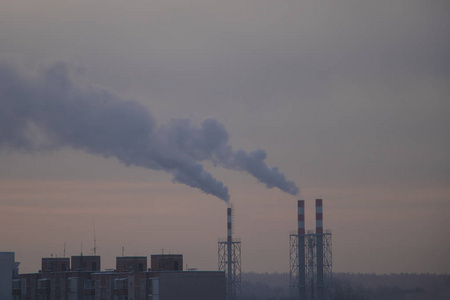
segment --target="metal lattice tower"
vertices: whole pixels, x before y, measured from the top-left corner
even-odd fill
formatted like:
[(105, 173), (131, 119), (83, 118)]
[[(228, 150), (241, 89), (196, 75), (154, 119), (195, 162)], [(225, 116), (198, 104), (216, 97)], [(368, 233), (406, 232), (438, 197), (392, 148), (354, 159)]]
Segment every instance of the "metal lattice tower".
[(298, 251), (299, 247), (298, 246), (298, 235), (295, 233), (291, 233), (290, 236), (290, 282), (289, 287), (290, 299), (300, 299), (299, 294), (299, 269), (298, 256), (299, 258)]
[(332, 236), (331, 231), (327, 230), (327, 232), (323, 234), (323, 247), (324, 251), (323, 262), (324, 286), (324, 299), (330, 300), (333, 299), (333, 289), (332, 266)]
[(316, 270), (317, 266), (316, 261), (316, 236), (312, 231), (308, 231), (308, 234), (306, 238), (306, 267), (305, 265), (307, 281), (306, 283), (307, 289), (306, 287), (307, 300), (315, 299), (316, 274)]
[(304, 215), (300, 216), (304, 209), (300, 209), (301, 205), (299, 199), (299, 223), (297, 233), (290, 233), (290, 299), (309, 300), (333, 300), (332, 287), (332, 236), (330, 231), (323, 233), (322, 218), (322, 203), (321, 199), (316, 199), (316, 232), (309, 230), (307, 234), (304, 233), (304, 226), (302, 229), (300, 219), (302, 219), (304, 225)]
[(226, 276), (226, 284), (227, 300), (235, 300), (240, 295), (241, 289), (241, 244), (240, 240), (232, 238), (232, 209), (231, 207), (227, 209), (227, 229), (228, 235), (226, 240), (219, 240), (218, 245), (218, 267), (219, 271), (224, 271)]

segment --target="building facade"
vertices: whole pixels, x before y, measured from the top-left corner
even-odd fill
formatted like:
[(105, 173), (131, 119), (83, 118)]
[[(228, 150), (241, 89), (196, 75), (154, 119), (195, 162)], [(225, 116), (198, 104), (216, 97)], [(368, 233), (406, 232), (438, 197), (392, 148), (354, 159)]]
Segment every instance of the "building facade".
[(51, 257), (49, 258), (42, 258), (41, 269), (42, 272), (60, 272), (69, 271), (70, 267), (70, 258), (65, 258)]
[(183, 256), (180, 254), (160, 254), (156, 255), (151, 255), (151, 270), (154, 271), (182, 271), (183, 269)]
[(71, 259), (71, 270), (74, 271), (82, 271), (97, 272), (101, 270), (100, 266), (101, 262), (101, 257), (96, 255), (92, 256), (85, 256), (81, 255), (79, 256), (72, 256)]
[(19, 263), (15, 261), (15, 252), (0, 252), (0, 300), (10, 300), (15, 299), (12, 294), (13, 284), (14, 280), (18, 278), (18, 269)]
[[(10, 290), (14, 296), (13, 300), (165, 300), (184, 299), (207, 300), (212, 299), (225, 300), (225, 272), (213, 271), (194, 271), (168, 270), (152, 271), (147, 268), (147, 257), (143, 256), (124, 257), (116, 258), (116, 270), (109, 271), (91, 270), (84, 269), (72, 261), (72, 265), (75, 269), (60, 272), (61, 266), (54, 271), (25, 274), (18, 274), (17, 278), (13, 279)], [(99, 260), (93, 258), (84, 260), (84, 268), (92, 268), (92, 262), (98, 262), (95, 269), (100, 269)], [(47, 266), (48, 261), (45, 257), (42, 262)], [(182, 254), (177, 256), (179, 266), (180, 255), (182, 265)], [(67, 260), (58, 260), (59, 263), (67, 263)], [(75, 257), (76, 262), (80, 262), (80, 257)], [(173, 259), (172, 267), (176, 264)]]

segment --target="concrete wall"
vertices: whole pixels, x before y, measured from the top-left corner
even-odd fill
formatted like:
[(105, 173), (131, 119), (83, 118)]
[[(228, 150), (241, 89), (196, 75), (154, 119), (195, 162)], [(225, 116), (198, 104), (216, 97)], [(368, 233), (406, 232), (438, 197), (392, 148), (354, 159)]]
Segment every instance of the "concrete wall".
[(159, 279), (159, 300), (177, 300), (181, 299), (186, 300), (226, 300), (226, 287), (225, 272), (215, 272), (200, 271), (188, 272), (161, 272)]

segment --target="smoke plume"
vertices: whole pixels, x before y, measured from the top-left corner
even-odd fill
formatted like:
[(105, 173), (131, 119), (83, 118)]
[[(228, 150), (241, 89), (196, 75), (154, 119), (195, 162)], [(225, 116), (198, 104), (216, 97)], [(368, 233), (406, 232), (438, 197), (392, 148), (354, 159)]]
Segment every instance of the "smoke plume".
[(228, 134), (223, 125), (212, 119), (207, 119), (197, 126), (186, 119), (171, 120), (169, 124), (157, 127), (149, 111), (138, 102), (123, 99), (107, 90), (92, 86), (79, 86), (71, 79), (67, 65), (61, 62), (41, 70), (32, 76), (25, 72), (20, 72), (17, 67), (0, 62), (0, 147), (27, 152), (42, 151), (64, 147), (70, 147), (105, 157), (114, 157), (124, 164), (169, 172), (173, 177), (173, 181), (193, 187), (228, 202), (230, 198), (227, 187), (203, 168), (202, 161), (210, 161), (219, 166), (249, 173), (269, 188), (275, 187), (294, 195), (298, 193), (298, 187), (275, 168), (270, 168), (265, 164), (266, 153), (262, 149), (248, 153), (241, 150), (235, 152), (229, 144)]

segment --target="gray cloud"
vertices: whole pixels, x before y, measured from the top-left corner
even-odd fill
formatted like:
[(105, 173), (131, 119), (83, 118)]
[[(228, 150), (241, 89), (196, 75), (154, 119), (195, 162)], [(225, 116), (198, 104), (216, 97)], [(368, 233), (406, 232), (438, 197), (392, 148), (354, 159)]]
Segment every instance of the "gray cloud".
[[(275, 168), (269, 169), (265, 163), (266, 154), (262, 149), (248, 154), (241, 150), (234, 152), (228, 142), (228, 134), (223, 125), (212, 119), (207, 119), (199, 126), (191, 125), (190, 121), (185, 119), (171, 121), (168, 125), (158, 128), (148, 110), (141, 104), (135, 101), (125, 100), (104, 89), (88, 86), (84, 88), (78, 87), (70, 78), (67, 64), (58, 63), (49, 68), (43, 70), (36, 76), (28, 78), (19, 73), (15, 67), (3, 63), (0, 67), (0, 102), (2, 109), (0, 113), (0, 146), (29, 152), (60, 148), (67, 146), (105, 157), (116, 157), (121, 163), (157, 170), (163, 170), (172, 174), (174, 182), (182, 183), (218, 197), (226, 202), (230, 198), (227, 187), (204, 169), (201, 162), (205, 160), (209, 160), (223, 167), (250, 173), (269, 188), (275, 187), (294, 195), (298, 193), (298, 187)], [(36, 138), (36, 132), (41, 134), (40, 138)]]

